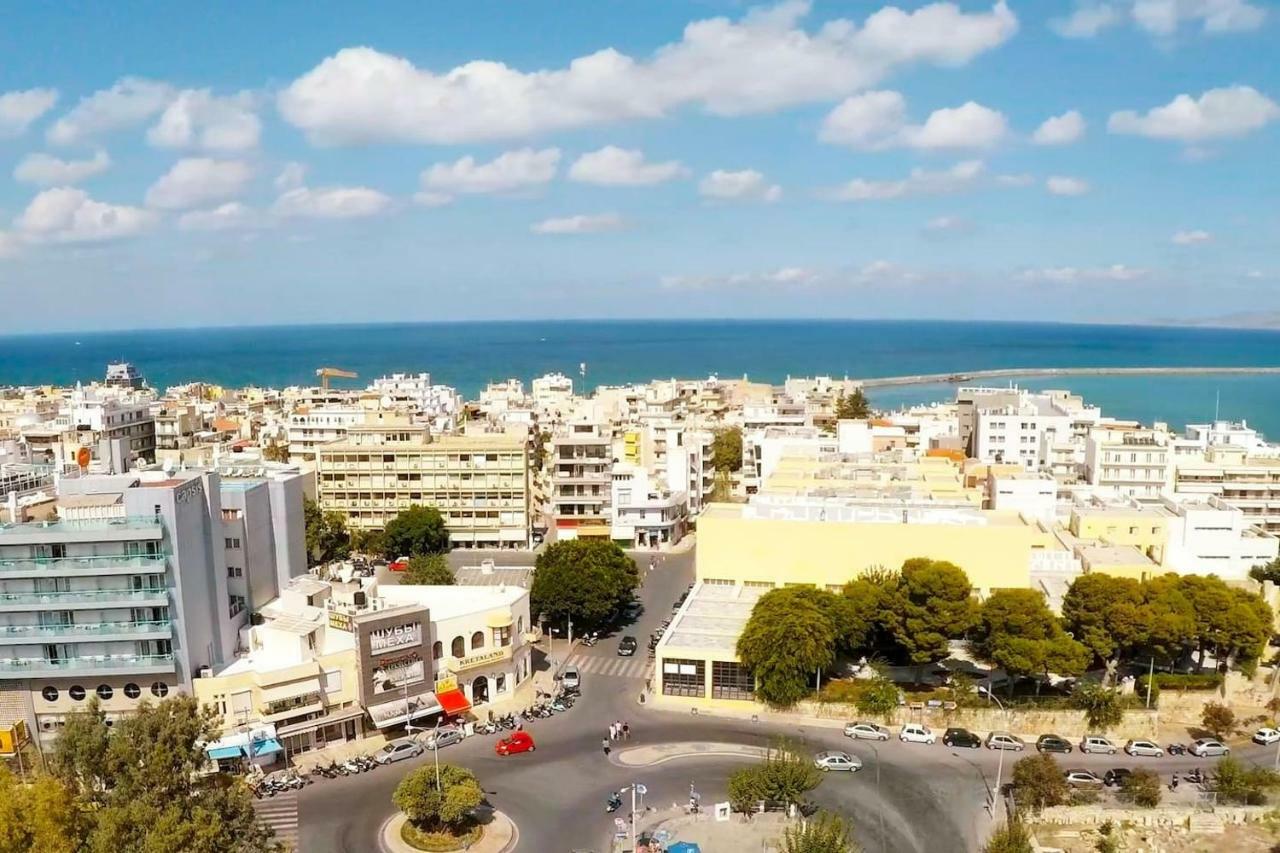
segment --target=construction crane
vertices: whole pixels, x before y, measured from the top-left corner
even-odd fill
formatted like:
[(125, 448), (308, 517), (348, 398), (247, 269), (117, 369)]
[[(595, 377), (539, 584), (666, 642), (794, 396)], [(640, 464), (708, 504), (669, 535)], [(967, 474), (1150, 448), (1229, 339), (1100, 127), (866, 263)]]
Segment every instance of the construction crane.
[(320, 377), (322, 390), (329, 390), (329, 382), (330, 378), (346, 378), (353, 379), (358, 377), (357, 373), (332, 367), (323, 367), (315, 370), (315, 375)]

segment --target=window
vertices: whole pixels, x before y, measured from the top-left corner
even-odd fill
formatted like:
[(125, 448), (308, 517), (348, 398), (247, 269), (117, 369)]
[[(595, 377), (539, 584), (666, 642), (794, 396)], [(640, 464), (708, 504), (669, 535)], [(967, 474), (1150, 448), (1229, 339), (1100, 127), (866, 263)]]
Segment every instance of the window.
[(132, 699), (137, 699), (141, 694), (141, 688), (135, 683), (127, 683), (124, 688), (124, 693), (127, 698)]
[(96, 695), (104, 701), (112, 698), (114, 692), (112, 687), (107, 684), (101, 684), (96, 689)]
[(523, 615), (517, 617), (517, 635), (523, 635), (524, 632), (523, 627)]
[(243, 574), (243, 567), (229, 566), (227, 568), (227, 573), (229, 578), (241, 578)]
[(441, 641), (436, 641), (433, 645), (433, 660), (440, 660), (443, 656), (443, 646)]
[(245, 610), (245, 597), (232, 594), (229, 597), (229, 616), (234, 618)]
[(750, 700), (754, 699), (754, 678), (751, 670), (739, 663), (715, 661), (712, 665), (712, 698)]
[(668, 695), (701, 698), (705, 697), (705, 662), (700, 660), (667, 659), (663, 661), (663, 694)]
[(240, 549), (241, 545), (241, 541), (239, 538), (227, 537), (225, 540), (225, 547), (228, 549)]
[(471, 648), (474, 650), (484, 648), (485, 644), (485, 639), (482, 631), (475, 631), (471, 637)]
[(47, 686), (42, 689), (41, 694), (43, 699), (48, 702), (54, 702), (58, 700), (60, 693), (56, 687), (51, 686)]
[(169, 691), (168, 685), (162, 682), (157, 681), (152, 684), (150, 689), (153, 696), (160, 698), (165, 697)]
[(502, 627), (493, 629), (493, 636), (495, 645), (499, 647), (509, 646), (511, 643), (511, 630), (509, 625)]
[(73, 685), (68, 691), (69, 697), (74, 701), (83, 701), (86, 695), (85, 689), (80, 685)]
[(495, 693), (506, 693), (506, 674), (497, 674), (495, 682)]
[(465, 639), (461, 636), (456, 636), (451, 643), (451, 653), (454, 658), (460, 658), (465, 657), (466, 652), (465, 645)]

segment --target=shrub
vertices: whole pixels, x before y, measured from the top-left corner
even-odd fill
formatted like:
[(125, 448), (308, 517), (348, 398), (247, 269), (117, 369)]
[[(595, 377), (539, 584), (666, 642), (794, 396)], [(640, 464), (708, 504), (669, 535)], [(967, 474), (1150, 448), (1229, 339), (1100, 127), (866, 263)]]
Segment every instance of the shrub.
[(1119, 724), (1123, 719), (1123, 702), (1117, 692), (1092, 682), (1081, 682), (1076, 687), (1071, 696), (1072, 703), (1076, 708), (1085, 711), (1088, 722), (1091, 728), (1103, 730)]
[(1014, 817), (1005, 825), (996, 830), (991, 836), (983, 849), (983, 853), (1033, 853), (1030, 838), (1030, 832), (1022, 821)]
[(741, 812), (750, 811), (759, 800), (774, 800), (789, 804), (800, 803), (804, 794), (816, 787), (821, 782), (822, 773), (807, 756), (802, 754), (790, 744), (784, 741), (771, 747), (761, 763), (734, 771), (728, 779), (728, 789), (731, 806)]
[(1142, 675), (1135, 682), (1135, 696), (1145, 701), (1149, 679), (1152, 687), (1151, 694), (1153, 703), (1157, 701), (1161, 690), (1200, 691), (1220, 690), (1222, 682), (1222, 676), (1216, 673), (1193, 673), (1189, 674), (1171, 673), (1156, 673), (1153, 678), (1147, 675)]
[(1219, 760), (1215, 770), (1215, 788), (1219, 802), (1252, 805), (1260, 805), (1266, 802), (1267, 792), (1280, 786), (1280, 775), (1267, 768), (1244, 764), (1232, 756), (1225, 756)]
[(899, 691), (897, 686), (891, 681), (882, 677), (870, 682), (855, 701), (855, 705), (860, 712), (879, 716), (886, 718), (898, 707)]
[(1160, 780), (1151, 770), (1137, 770), (1123, 780), (1118, 793), (1119, 798), (1143, 808), (1153, 808), (1159, 804), (1162, 796), (1162, 788)]
[(1234, 713), (1230, 707), (1224, 704), (1210, 702), (1205, 705), (1202, 711), (1201, 721), (1204, 728), (1219, 738), (1227, 736), (1234, 729), (1236, 721)]
[(393, 794), (393, 802), (420, 830), (459, 832), (469, 827), (471, 811), (483, 801), (483, 792), (477, 779), (469, 770), (453, 765), (441, 765), (439, 769), (440, 789), (436, 785), (436, 770), (430, 766), (422, 767), (410, 773), (401, 780)]
[(1061, 769), (1052, 754), (1044, 753), (1019, 760), (1013, 770), (1012, 778), (1013, 798), (1018, 807), (1034, 812), (1066, 802), (1069, 794), (1069, 789)]

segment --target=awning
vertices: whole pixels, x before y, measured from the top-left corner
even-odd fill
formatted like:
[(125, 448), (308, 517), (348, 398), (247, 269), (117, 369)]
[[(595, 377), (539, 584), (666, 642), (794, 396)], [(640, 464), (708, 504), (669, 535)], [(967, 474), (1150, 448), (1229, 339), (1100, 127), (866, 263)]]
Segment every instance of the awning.
[(437, 699), (447, 715), (457, 715), (467, 711), (471, 708), (471, 704), (466, 698), (460, 689), (455, 689), (443, 691), (437, 694)]
[(411, 699), (409, 714), (405, 715), (405, 704), (403, 700), (389, 702), (368, 708), (368, 712), (376, 727), (385, 728), (403, 724), (433, 714), (440, 713), (443, 709), (434, 693), (425, 693)]
[(280, 742), (274, 739), (266, 739), (250, 743), (251, 757), (256, 757), (278, 753), (283, 751), (283, 747)]
[(310, 678), (285, 684), (261, 689), (262, 700), (267, 703), (277, 702), (313, 694), (322, 694), (323, 692), (318, 678)]
[(207, 752), (208, 757), (213, 760), (222, 760), (237, 759), (244, 756), (243, 747), (235, 746), (208, 747)]
[(492, 611), (486, 615), (486, 626), (490, 628), (502, 628), (511, 625), (514, 620), (510, 611), (506, 610)]

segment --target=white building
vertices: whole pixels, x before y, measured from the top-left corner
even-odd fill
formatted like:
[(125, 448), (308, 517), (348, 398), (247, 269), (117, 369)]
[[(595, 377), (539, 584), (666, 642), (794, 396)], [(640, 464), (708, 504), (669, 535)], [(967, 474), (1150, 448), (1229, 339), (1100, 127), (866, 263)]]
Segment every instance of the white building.
[(1172, 488), (1173, 482), (1172, 454), (1168, 445), (1169, 435), (1159, 424), (1154, 428), (1133, 427), (1104, 424), (1091, 429), (1086, 440), (1085, 467), (1088, 482), (1092, 485), (1132, 497), (1155, 498)]
[(814, 426), (773, 426), (757, 429), (743, 429), (743, 456), (742, 481), (747, 494), (755, 494), (773, 472), (778, 463), (785, 455), (806, 454), (814, 456), (837, 453), (839, 449), (838, 437), (824, 434)]
[(376, 379), (369, 387), (369, 391), (377, 396), (383, 410), (410, 411), (420, 423), (424, 423), (436, 434), (452, 432), (457, 428), (463, 408), (463, 399), (454, 387), (438, 384), (433, 384), (429, 373), (407, 374), (398, 373)]
[(988, 471), (987, 494), (990, 509), (1019, 512), (1026, 518), (1037, 520), (1050, 527), (1055, 521), (1057, 498), (1057, 481), (1049, 475), (1026, 472), (1007, 474)]
[(346, 438), (351, 427), (362, 424), (365, 420), (366, 410), (358, 406), (332, 406), (319, 408), (299, 407), (288, 418), (288, 442), (290, 459), (314, 459), (319, 446)]
[(612, 520), (611, 495), (613, 458), (611, 435), (598, 423), (575, 423), (567, 425), (552, 436), (550, 451), (551, 489), (549, 508), (558, 539), (568, 540), (583, 537), (609, 537)]
[(1280, 539), (1251, 524), (1242, 511), (1215, 497), (1206, 500), (1176, 502), (1166, 499), (1161, 502), (1171, 515), (1167, 523), (1168, 539), (1163, 567), (1184, 574), (1215, 574), (1225, 580), (1236, 581), (1248, 580), (1250, 568), (1273, 561), (1280, 550)]
[(637, 548), (656, 548), (676, 544), (685, 533), (689, 511), (687, 492), (658, 487), (643, 468), (633, 465), (617, 464), (613, 466), (611, 493), (613, 516), (611, 527), (611, 538)]
[(565, 375), (558, 373), (542, 375), (532, 380), (531, 385), (531, 391), (535, 409), (540, 413), (553, 413), (566, 410), (571, 404), (573, 399), (573, 380)]
[(973, 457), (985, 462), (1018, 464), (1028, 470), (1052, 469), (1063, 464), (1063, 452), (1077, 447), (1083, 455), (1087, 435), (1091, 427), (1102, 419), (1101, 409), (1084, 404), (1081, 398), (1064, 391), (1047, 391), (1036, 393), (1019, 391), (1015, 402), (1008, 402), (1006, 393), (988, 398), (976, 398), (968, 415), (972, 424), (971, 449)]

